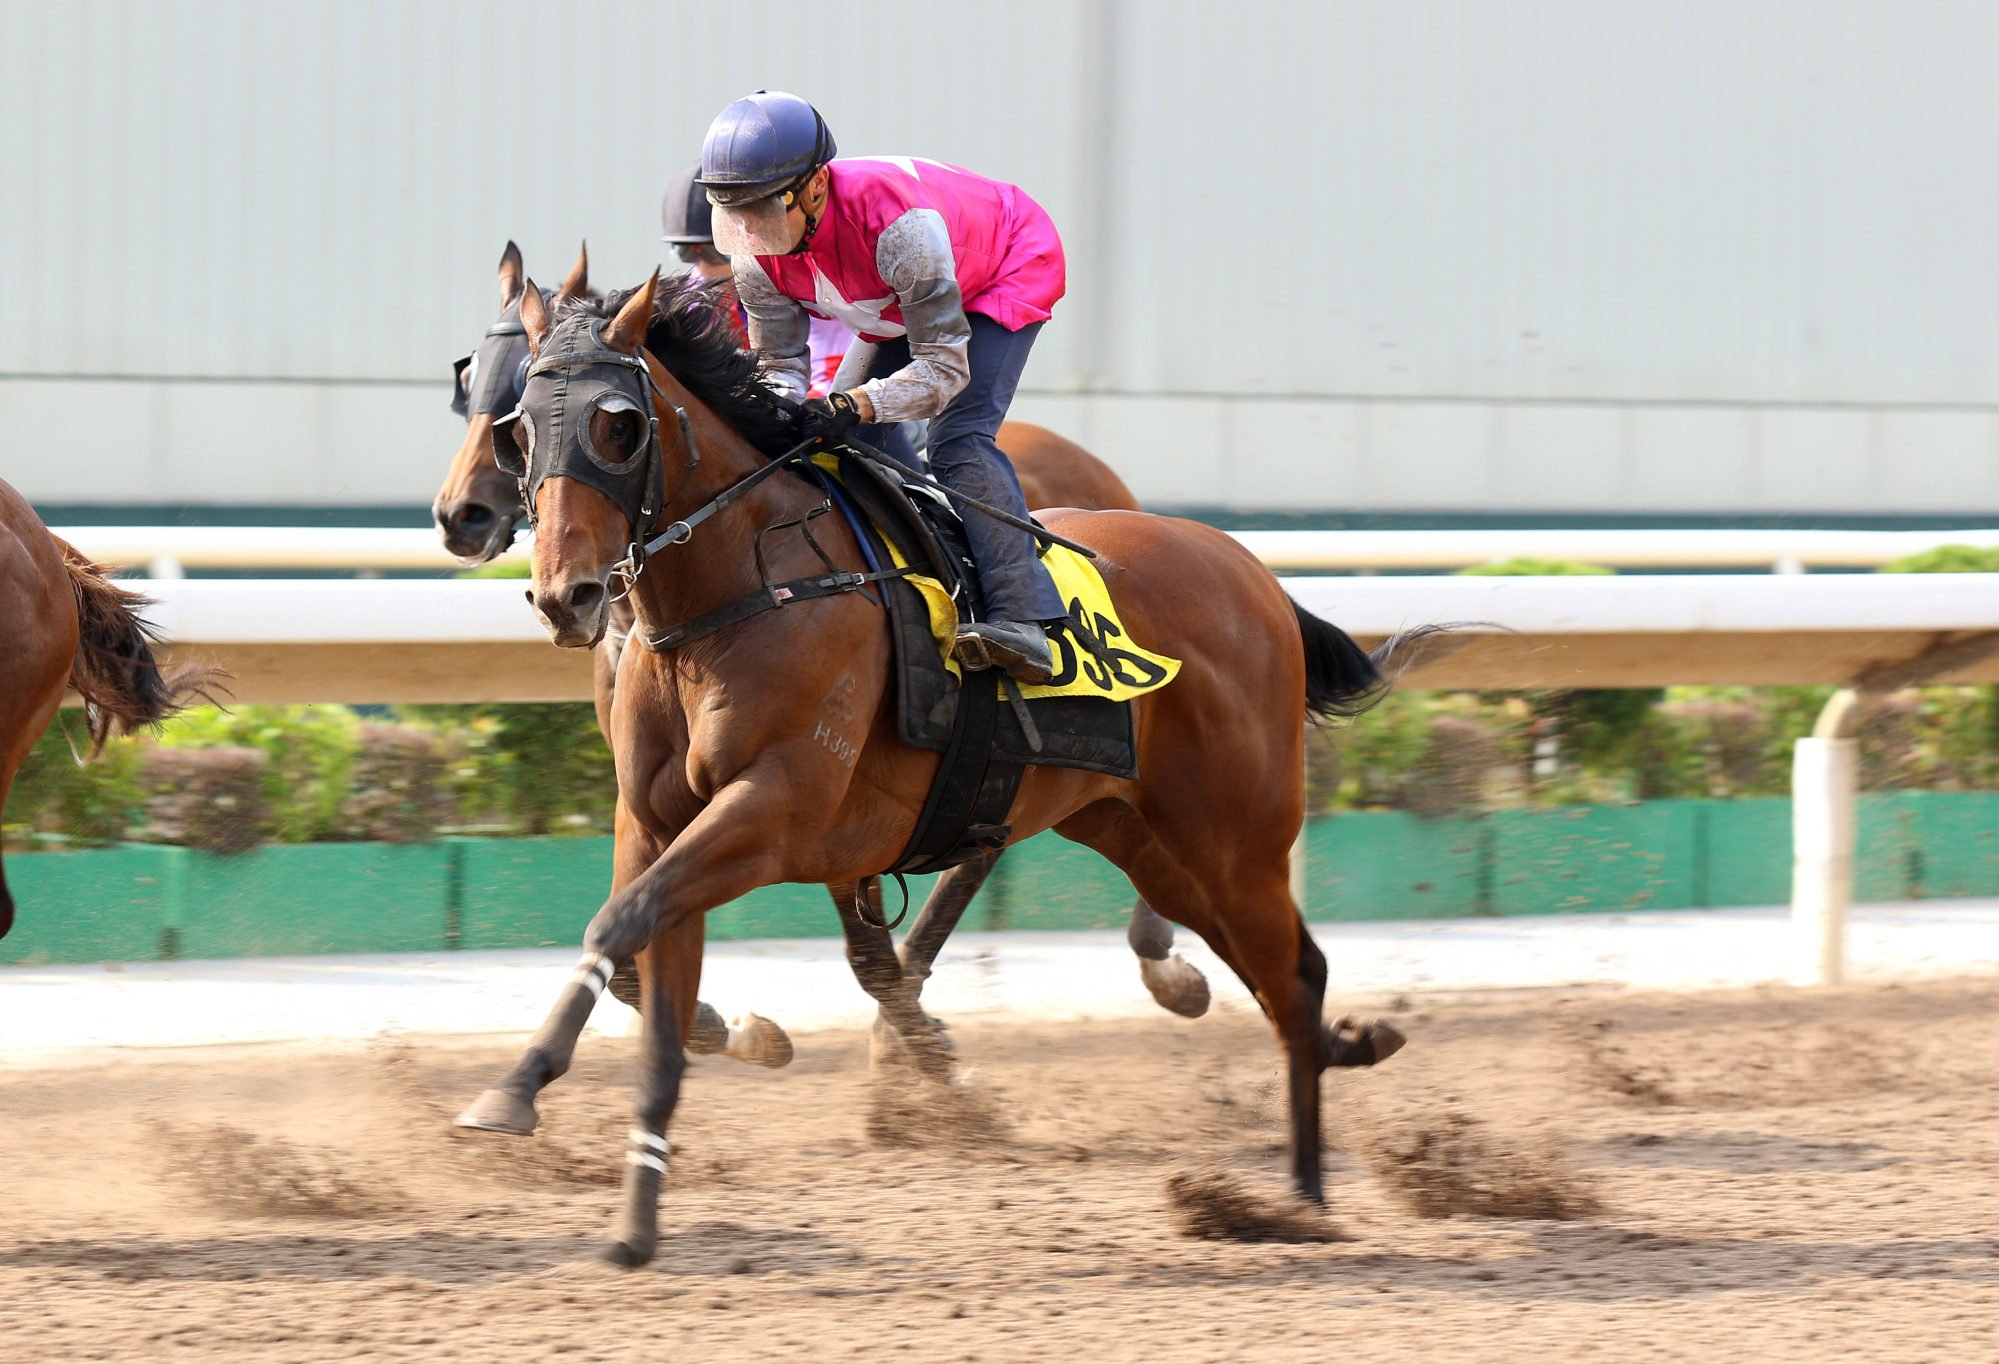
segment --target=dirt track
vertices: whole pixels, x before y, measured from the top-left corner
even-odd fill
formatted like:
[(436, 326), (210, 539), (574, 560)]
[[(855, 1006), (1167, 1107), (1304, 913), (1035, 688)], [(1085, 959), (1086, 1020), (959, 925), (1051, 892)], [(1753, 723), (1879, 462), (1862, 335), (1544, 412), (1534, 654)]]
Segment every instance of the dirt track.
[[(1835, 992), (1641, 997), (1553, 992), (1461, 1003), (1387, 1001), (1413, 1043), (1381, 1071), (1336, 1076), (1329, 1095), (1331, 1224), (1348, 1239), (1285, 1244), (1202, 1241), (1180, 1233), (1166, 1185), (1227, 1170), (1255, 1195), (1278, 1189), (1282, 1136), (1275, 1048), (1254, 1016), (959, 1031), (960, 1050), (1015, 1124), (1004, 1142), (898, 1151), (869, 1143), (865, 1037), (813, 1035), (781, 1075), (707, 1062), (694, 1072), (681, 1110), (660, 1262), (632, 1275), (590, 1261), (610, 1222), (627, 1115), (631, 1043), (587, 1043), (579, 1069), (546, 1096), (543, 1134), (526, 1142), (451, 1134), (445, 1120), (511, 1057), (512, 1048), (437, 1040), (320, 1057), (296, 1048), (174, 1053), (68, 1072), (0, 1072), (0, 1348), (7, 1359), (842, 1359), (1329, 1360), (1739, 1358), (1995, 1359), (1999, 1342), (1999, 980)], [(1417, 1214), (1491, 1203), (1588, 1213), (1562, 1220)]]

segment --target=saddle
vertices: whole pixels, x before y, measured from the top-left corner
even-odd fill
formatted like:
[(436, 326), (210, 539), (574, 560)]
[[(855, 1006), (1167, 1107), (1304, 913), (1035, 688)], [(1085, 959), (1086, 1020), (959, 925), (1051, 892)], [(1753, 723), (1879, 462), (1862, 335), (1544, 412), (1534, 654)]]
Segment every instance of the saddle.
[[(854, 531), (878, 579), (891, 625), (899, 734), (906, 742), (944, 755), (912, 837), (890, 872), (920, 874), (940, 871), (1005, 845), (1012, 831), (1007, 819), (1025, 766), (1068, 767), (1130, 779), (1138, 772), (1130, 702), (1093, 696), (1033, 695), (1044, 688), (1021, 689), (997, 670), (965, 671), (946, 660), (933, 619), (933, 602), (947, 595), (960, 616), (978, 619), (985, 607), (959, 513), (941, 495), (884, 463), (844, 450), (812, 460), (812, 470)], [(1067, 658), (1071, 672), (1084, 658), (1115, 667), (1119, 653), (1107, 649), (1079, 600), (1069, 626), (1056, 627), (1058, 666)], [(910, 572), (932, 580), (920, 588)]]

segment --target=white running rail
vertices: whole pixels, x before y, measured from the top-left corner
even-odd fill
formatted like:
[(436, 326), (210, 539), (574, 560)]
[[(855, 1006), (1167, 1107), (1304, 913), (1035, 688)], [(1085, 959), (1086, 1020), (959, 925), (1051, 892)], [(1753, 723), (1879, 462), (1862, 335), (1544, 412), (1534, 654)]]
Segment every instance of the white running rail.
[[(1999, 529), (1951, 531), (1723, 530), (1587, 530), (1243, 531), (1235, 536), (1274, 569), (1298, 572), (1354, 572), (1459, 568), (1525, 557), (1578, 562), (1613, 568), (1754, 569), (1794, 572), (1818, 568), (1870, 568), (1947, 543), (1999, 548)], [(263, 569), (337, 571), (448, 570), (459, 566), (428, 528), (141, 527), (73, 526), (54, 529), (86, 554), (109, 565), (151, 569), (155, 577), (177, 577), (190, 569)], [(507, 557), (522, 558), (526, 536)]]

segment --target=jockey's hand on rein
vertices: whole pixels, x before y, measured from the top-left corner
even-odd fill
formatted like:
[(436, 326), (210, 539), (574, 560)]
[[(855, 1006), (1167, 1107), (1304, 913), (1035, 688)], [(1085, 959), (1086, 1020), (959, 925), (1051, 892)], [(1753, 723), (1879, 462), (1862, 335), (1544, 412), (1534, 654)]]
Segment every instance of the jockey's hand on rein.
[(863, 415), (853, 394), (840, 390), (825, 397), (809, 398), (804, 405), (806, 416), (806, 428), (810, 434), (829, 440), (837, 440), (862, 422)]

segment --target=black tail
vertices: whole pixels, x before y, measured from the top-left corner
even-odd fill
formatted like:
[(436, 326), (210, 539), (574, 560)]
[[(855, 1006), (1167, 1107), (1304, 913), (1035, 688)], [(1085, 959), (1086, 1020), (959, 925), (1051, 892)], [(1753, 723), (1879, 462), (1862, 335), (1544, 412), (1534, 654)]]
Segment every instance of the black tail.
[(207, 690), (224, 675), (212, 669), (186, 664), (163, 672), (154, 654), (158, 633), (137, 613), (151, 602), (114, 584), (103, 570), (67, 543), (57, 538), (74, 591), (79, 620), (80, 642), (72, 664), (69, 684), (83, 699), (94, 755), (109, 736), (158, 724), (196, 699), (213, 699)]
[(1398, 633), (1369, 654), (1348, 633), (1314, 616), (1293, 600), (1292, 604), (1300, 627), (1306, 662), (1306, 709), (1308, 718), (1320, 722), (1358, 716), (1382, 701), (1392, 688), (1397, 673), (1390, 670), (1404, 649), (1418, 640), (1450, 630), (1452, 626), (1424, 626)]

